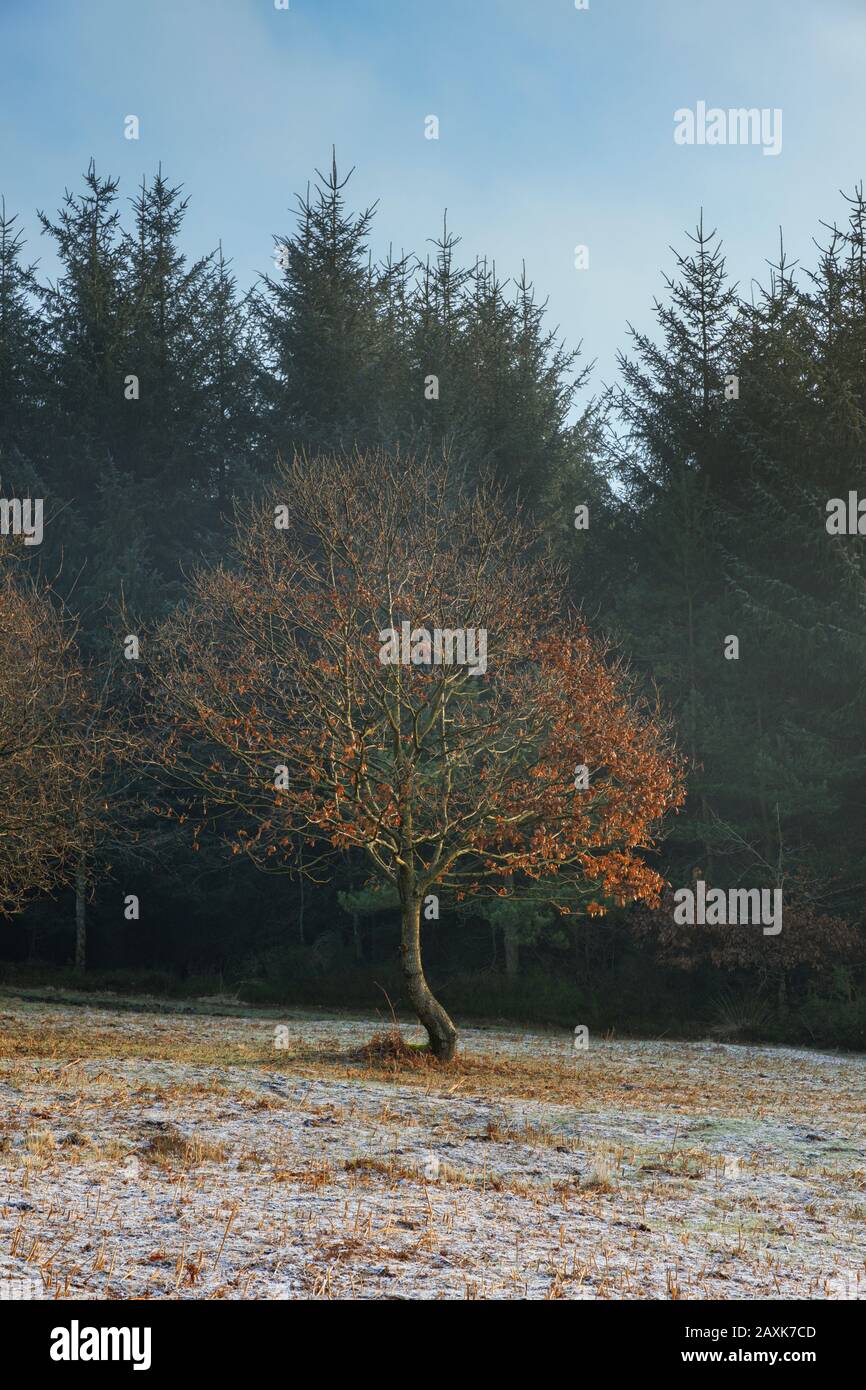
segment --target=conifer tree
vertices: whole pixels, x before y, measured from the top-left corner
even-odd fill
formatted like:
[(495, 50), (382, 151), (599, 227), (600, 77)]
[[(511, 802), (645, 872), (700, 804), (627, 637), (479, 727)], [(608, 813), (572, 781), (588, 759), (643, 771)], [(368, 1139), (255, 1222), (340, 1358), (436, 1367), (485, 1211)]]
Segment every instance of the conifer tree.
[(678, 715), (681, 742), (691, 764), (688, 814), (672, 833), (687, 844), (687, 854), (700, 853), (712, 871), (713, 823), (708, 799), (713, 773), (704, 766), (714, 727), (713, 707), (731, 675), (724, 657), (724, 638), (732, 633), (718, 564), (714, 480), (723, 475), (727, 432), (725, 377), (731, 373), (737, 306), (736, 289), (727, 283), (724, 257), (715, 231), (706, 231), (701, 214), (689, 253), (676, 255), (677, 275), (664, 277), (669, 297), (654, 304), (660, 338), (631, 330), (633, 356), (619, 355), (622, 383), (612, 398), (621, 423), (612, 439), (613, 457), (626, 493), (614, 540), (626, 575), (611, 613), (612, 625), (634, 658), (656, 681)]
[(16, 495), (21, 495), (28, 484), (35, 484), (41, 456), (39, 413), (42, 400), (44, 337), (38, 302), (38, 286), (34, 267), (22, 263), (23, 238), (15, 215), (7, 215), (5, 200), (0, 200), (0, 480)]
[(250, 317), (248, 298), (239, 296), (236, 279), (220, 245), (208, 270), (203, 296), (200, 330), (200, 351), (203, 388), (201, 443), (208, 494), (216, 510), (215, 527), (228, 515), (233, 496), (246, 496), (256, 484), (255, 457), (261, 442), (262, 424), (259, 415), (257, 346)]
[(356, 215), (346, 211), (344, 191), (353, 171), (341, 179), (334, 154), (327, 174), (318, 173), (316, 190), (298, 198), (298, 227), (293, 235), (275, 237), (277, 271), (264, 277), (258, 300), (264, 346), (270, 370), (265, 380), (269, 435), (273, 447), (290, 457), (294, 450), (313, 450), (368, 440), (375, 428), (381, 372), (377, 277), (370, 264), (368, 240), (375, 205)]
[(830, 906), (854, 906), (862, 871), (863, 813), (856, 790), (865, 769), (861, 738), (866, 682), (866, 559), (861, 538), (827, 533), (827, 503), (832, 496), (846, 500), (862, 474), (861, 443), (866, 417), (866, 378), (863, 365), (866, 329), (863, 277), (864, 201), (859, 188), (851, 198), (848, 228), (833, 227), (807, 291), (798, 284), (782, 248), (768, 287), (748, 314), (749, 342), (742, 371), (747, 390), (735, 418), (742, 485), (726, 499), (724, 568), (754, 645), (747, 685), (749, 718), (740, 722), (753, 731), (752, 786), (729, 811), (746, 833), (754, 821), (754, 836), (767, 858), (785, 855), (823, 892), (832, 894)]

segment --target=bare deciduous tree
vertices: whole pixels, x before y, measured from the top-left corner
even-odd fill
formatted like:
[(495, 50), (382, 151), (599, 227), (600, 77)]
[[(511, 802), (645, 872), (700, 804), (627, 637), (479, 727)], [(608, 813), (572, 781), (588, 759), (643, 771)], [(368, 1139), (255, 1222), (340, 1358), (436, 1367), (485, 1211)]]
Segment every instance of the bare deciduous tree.
[(0, 915), (20, 911), (32, 895), (49, 890), (73, 876), (94, 826), (93, 789), (99, 777), (106, 746), (93, 721), (93, 706), (75, 644), (75, 635), (46, 594), (0, 569)]
[[(239, 520), (236, 563), (196, 576), (188, 605), (158, 633), (153, 673), (159, 694), (158, 728), (167, 715), (171, 732), (161, 738), (160, 760), (192, 793), (187, 808), (212, 821), (224, 820), (234, 847), (266, 866), (296, 864), (299, 841), (311, 870), (323, 854), (363, 849), (377, 875), (396, 888), (402, 912), (402, 967), (409, 998), (440, 1060), (453, 1056), (457, 1030), (426, 982), (421, 955), (420, 926), (425, 899), (438, 891), (510, 893), (529, 880), (549, 880), (551, 899), (601, 912), (607, 900), (656, 899), (662, 881), (640, 857), (662, 815), (682, 800), (678, 763), (657, 716), (637, 704), (624, 673), (564, 602), (562, 580), (527, 521), (490, 489), (470, 495), (456, 487), (446, 466), (392, 455), (299, 459), (280, 469), (273, 495)], [(486, 633), (486, 662), (465, 660), (455, 634)], [(588, 768), (587, 787), (574, 774), (578, 765)]]

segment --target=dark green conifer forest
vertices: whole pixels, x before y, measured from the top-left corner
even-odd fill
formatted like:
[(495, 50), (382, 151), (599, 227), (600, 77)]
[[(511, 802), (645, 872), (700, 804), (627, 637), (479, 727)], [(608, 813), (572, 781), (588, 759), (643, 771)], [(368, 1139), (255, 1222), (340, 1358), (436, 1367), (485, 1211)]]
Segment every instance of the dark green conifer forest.
[[(151, 694), (125, 644), (135, 634), (145, 657), (149, 635), (186, 600), (193, 571), (231, 560), (233, 516), (271, 486), (278, 458), (380, 448), (447, 464), (470, 491), (493, 478), (512, 507), (530, 511), (567, 574), (570, 597), (663, 711), (686, 763), (686, 802), (648, 858), (672, 889), (703, 879), (720, 887), (783, 889), (787, 928), (772, 952), (732, 931), (678, 932), (666, 898), (657, 910), (605, 902), (603, 915), (559, 914), (524, 883), (506, 900), (443, 899), (440, 920), (424, 925), (427, 972), (450, 1013), (616, 1029), (862, 1047), (866, 1042), (866, 738), (866, 533), (833, 534), (827, 504), (866, 487), (866, 200), (862, 186), (814, 213), (815, 253), (810, 265), (790, 262), (782, 233), (744, 287), (726, 274), (723, 227), (703, 209), (661, 266), (651, 332), (623, 325), (618, 379), (604, 383), (592, 369), (592, 343), (566, 344), (532, 286), (533, 267), (470, 259), (446, 216), (425, 246), (376, 258), (370, 246), (389, 242), (379, 210), (354, 206), (351, 174), (330, 157), (273, 232), (273, 267), (249, 289), (237, 283), (228, 244), (189, 249), (183, 220), (196, 186), (162, 167), (131, 190), (93, 165), (38, 221), (60, 269), (49, 277), (35, 265), (43, 249), (21, 233), (23, 209), (0, 210), (0, 494), (44, 499), (44, 542), (34, 547), (0, 541), (0, 584), (35, 585), (74, 638), (108, 745), (139, 724)], [(0, 919), (0, 980), (193, 997), (227, 993), (250, 1003), (372, 1007), (400, 997), (397, 902), (370, 884), (364, 860), (351, 851), (327, 871), (268, 873), (227, 849), (226, 832), (193, 837), (147, 760), (108, 757), (94, 764), (74, 808), (79, 829), (62, 883)], [(14, 661), (15, 633), (5, 629), (2, 663)], [(141, 902), (137, 920), (124, 915), (129, 894)]]

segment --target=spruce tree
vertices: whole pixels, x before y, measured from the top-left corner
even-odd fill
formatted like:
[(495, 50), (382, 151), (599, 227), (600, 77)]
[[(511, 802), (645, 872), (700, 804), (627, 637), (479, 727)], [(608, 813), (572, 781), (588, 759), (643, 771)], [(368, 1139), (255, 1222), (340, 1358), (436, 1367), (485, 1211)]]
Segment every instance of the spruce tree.
[(275, 237), (277, 271), (264, 277), (257, 301), (268, 370), (263, 386), (267, 409), (267, 429), (272, 449), (290, 457), (294, 450), (315, 451), (374, 441), (378, 416), (377, 402), (383, 374), (379, 337), (377, 277), (370, 264), (368, 239), (375, 206), (355, 215), (346, 211), (344, 191), (353, 171), (341, 179), (334, 154), (327, 175), (317, 172), (316, 190), (298, 198), (298, 226), (294, 234)]
[(781, 250), (768, 287), (748, 315), (749, 343), (742, 369), (747, 389), (735, 418), (744, 486), (726, 501), (724, 569), (754, 640), (748, 685), (755, 739), (753, 788), (733, 810), (745, 826), (755, 820), (755, 837), (766, 859), (783, 861), (787, 872), (805, 876), (826, 907), (854, 906), (862, 869), (863, 813), (857, 790), (865, 767), (861, 736), (866, 686), (866, 548), (860, 536), (833, 536), (826, 531), (827, 503), (832, 496), (846, 500), (862, 475), (862, 442), (866, 416), (866, 307), (863, 266), (864, 201), (859, 188), (850, 200), (848, 228), (833, 226), (807, 290), (799, 285)]
[(38, 286), (34, 267), (22, 263), (23, 240), (16, 216), (7, 214), (5, 200), (0, 200), (0, 478), (9, 492), (3, 495), (21, 495), (29, 487), (38, 486), (37, 479), (42, 459), (40, 420), (44, 366), (44, 337), (38, 302)]
[(716, 542), (716, 501), (712, 486), (724, 473), (729, 422), (724, 379), (732, 373), (737, 308), (736, 287), (729, 285), (718, 233), (705, 230), (702, 214), (687, 254), (676, 253), (677, 275), (665, 277), (667, 299), (654, 302), (659, 338), (630, 329), (633, 355), (619, 354), (622, 383), (612, 396), (619, 419), (610, 436), (612, 457), (624, 491), (621, 513), (611, 538), (625, 572), (616, 601), (609, 607), (609, 621), (633, 658), (654, 679), (676, 713), (681, 742), (691, 764), (687, 813), (672, 829), (687, 861), (698, 855), (710, 874), (713, 870), (715, 830), (710, 798), (717, 773), (708, 763), (711, 747), (718, 744), (718, 707), (728, 687), (736, 684), (736, 663), (724, 661), (724, 638), (732, 634)]

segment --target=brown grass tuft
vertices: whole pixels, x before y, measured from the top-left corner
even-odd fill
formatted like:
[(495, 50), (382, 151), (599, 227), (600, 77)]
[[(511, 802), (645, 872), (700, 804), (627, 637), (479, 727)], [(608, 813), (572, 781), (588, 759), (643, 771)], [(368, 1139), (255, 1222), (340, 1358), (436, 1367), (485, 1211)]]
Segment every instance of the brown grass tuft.
[(161, 1167), (170, 1167), (178, 1162), (185, 1168), (194, 1167), (206, 1161), (222, 1162), (226, 1159), (226, 1153), (224, 1146), (199, 1139), (188, 1140), (180, 1132), (170, 1129), (154, 1136), (143, 1151), (144, 1158)]
[(436, 1063), (436, 1059), (426, 1046), (415, 1046), (407, 1043), (397, 1027), (383, 1031), (378, 1031), (354, 1053), (357, 1059), (370, 1065), (384, 1065), (393, 1069), (407, 1067), (415, 1069)]

